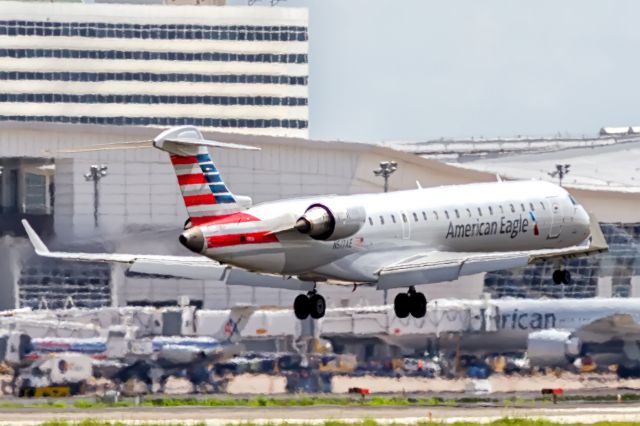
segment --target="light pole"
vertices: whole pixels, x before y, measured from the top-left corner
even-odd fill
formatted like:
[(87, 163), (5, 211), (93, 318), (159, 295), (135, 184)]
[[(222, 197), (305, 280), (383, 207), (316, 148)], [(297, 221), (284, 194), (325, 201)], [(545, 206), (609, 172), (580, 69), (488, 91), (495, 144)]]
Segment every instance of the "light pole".
[[(391, 175), (397, 170), (398, 166), (397, 162), (393, 161), (381, 161), (379, 164), (379, 169), (373, 170), (374, 176), (382, 176), (384, 180), (384, 193), (388, 192), (388, 180)], [(383, 293), (383, 303), (386, 305), (388, 301), (388, 290), (385, 289)]]
[(373, 171), (375, 176), (382, 176), (384, 179), (384, 192), (388, 192), (388, 180), (391, 175), (396, 171), (398, 167), (397, 162), (393, 161), (381, 161), (379, 169)]
[(570, 171), (570, 164), (555, 164), (556, 170), (549, 172), (548, 173), (549, 176), (554, 177), (558, 176), (559, 181), (559, 185), (562, 186), (562, 181), (565, 175), (566, 176)]
[(94, 189), (94, 227), (98, 227), (99, 196), (99, 190), (98, 183), (103, 177), (107, 176), (107, 172), (108, 166), (100, 164), (102, 165), (91, 165), (88, 173), (84, 173), (84, 177), (86, 181), (93, 181)]

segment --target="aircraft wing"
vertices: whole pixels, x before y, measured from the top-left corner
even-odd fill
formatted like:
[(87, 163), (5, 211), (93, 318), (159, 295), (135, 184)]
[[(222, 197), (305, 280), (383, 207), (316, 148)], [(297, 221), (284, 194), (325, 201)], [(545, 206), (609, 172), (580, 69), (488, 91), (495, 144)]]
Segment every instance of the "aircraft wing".
[(35, 250), (36, 254), (43, 257), (75, 261), (121, 263), (130, 265), (129, 270), (133, 272), (174, 276), (195, 279), (223, 279), (227, 267), (205, 257), (185, 256), (153, 255), (105, 253), (79, 253), (50, 251), (27, 221), (23, 219), (22, 223), (27, 233), (29, 239)]
[(50, 251), (28, 222), (23, 219), (22, 223), (33, 246), (37, 255), (44, 257), (74, 261), (98, 262), (107, 263), (119, 263), (129, 265), (130, 272), (169, 276), (179, 278), (202, 280), (206, 279), (223, 281), (228, 285), (241, 285), (303, 291), (311, 291), (314, 287), (314, 283), (293, 278), (271, 275), (261, 275), (224, 265), (203, 256), (182, 256), (106, 253), (79, 253)]
[(576, 330), (573, 334), (585, 341), (601, 343), (611, 340), (640, 340), (640, 325), (631, 314), (613, 314), (596, 320)]
[(486, 272), (522, 267), (535, 263), (561, 258), (566, 258), (589, 255), (606, 252), (608, 247), (597, 221), (592, 216), (591, 221), (591, 236), (582, 244), (565, 248), (524, 251), (502, 252), (460, 252), (434, 251), (415, 255), (383, 267), (378, 272), (377, 289), (385, 289), (414, 285), (435, 283), (455, 280), (463, 276)]

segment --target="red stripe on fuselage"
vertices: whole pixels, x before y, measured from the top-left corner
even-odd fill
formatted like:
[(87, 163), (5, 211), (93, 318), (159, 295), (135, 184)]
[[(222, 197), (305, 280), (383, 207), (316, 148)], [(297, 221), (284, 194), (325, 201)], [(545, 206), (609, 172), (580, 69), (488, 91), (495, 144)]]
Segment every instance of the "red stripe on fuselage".
[(207, 225), (217, 225), (233, 223), (259, 221), (259, 219), (249, 214), (242, 212), (220, 215), (211, 216), (191, 217), (192, 225), (196, 226)]
[(173, 165), (198, 164), (198, 160), (196, 156), (185, 156), (171, 155), (170, 157)]
[(186, 175), (179, 175), (177, 176), (179, 185), (202, 184), (206, 184), (207, 182), (204, 175), (202, 174), (188, 174)]
[(235, 234), (212, 236), (207, 237), (207, 248), (217, 248), (238, 245), (254, 244), (275, 243), (279, 242), (276, 236), (277, 235), (269, 233), (269, 231), (260, 231), (262, 232), (257, 232), (242, 234)]
[[(212, 204), (216, 204), (215, 196), (211, 193), (207, 194), (204, 194), (187, 196), (183, 196), (186, 207), (192, 206)], [(192, 222), (193, 224), (193, 219)]]

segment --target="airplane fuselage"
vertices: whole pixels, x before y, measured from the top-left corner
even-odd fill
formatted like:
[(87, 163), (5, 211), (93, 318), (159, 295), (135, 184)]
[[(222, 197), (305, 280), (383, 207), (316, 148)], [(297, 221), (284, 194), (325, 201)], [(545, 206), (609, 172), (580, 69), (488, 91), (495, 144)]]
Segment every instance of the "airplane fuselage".
[[(374, 282), (377, 278), (375, 268), (370, 267), (371, 259), (378, 256), (389, 264), (412, 255), (432, 251), (469, 252), (497, 252), (560, 248), (582, 243), (589, 235), (589, 215), (564, 189), (553, 184), (539, 181), (516, 181), (459, 185), (385, 193), (344, 196), (321, 196), (264, 203), (199, 226), (207, 244), (201, 253), (220, 262), (259, 272), (288, 275), (307, 274), (353, 282)], [(350, 235), (326, 240), (312, 238), (294, 229), (273, 233), (279, 221), (303, 216), (315, 204), (344, 210), (345, 229), (356, 229)]]

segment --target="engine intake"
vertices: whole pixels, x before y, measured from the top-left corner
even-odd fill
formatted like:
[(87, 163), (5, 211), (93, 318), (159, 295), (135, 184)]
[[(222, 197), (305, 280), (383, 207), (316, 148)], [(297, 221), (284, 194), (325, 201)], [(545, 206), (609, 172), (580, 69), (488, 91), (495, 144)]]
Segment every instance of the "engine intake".
[(530, 360), (532, 366), (545, 367), (565, 366), (570, 363), (581, 354), (581, 342), (577, 337), (573, 336), (571, 332), (566, 330), (551, 329), (547, 330), (542, 330), (530, 333), (527, 340), (527, 354)]
[(361, 206), (347, 206), (335, 201), (323, 204), (318, 203), (310, 205), (302, 216), (298, 219), (294, 227), (300, 232), (309, 235), (312, 239), (329, 241), (350, 237), (359, 231), (363, 225), (366, 219), (366, 214), (365, 209)]

